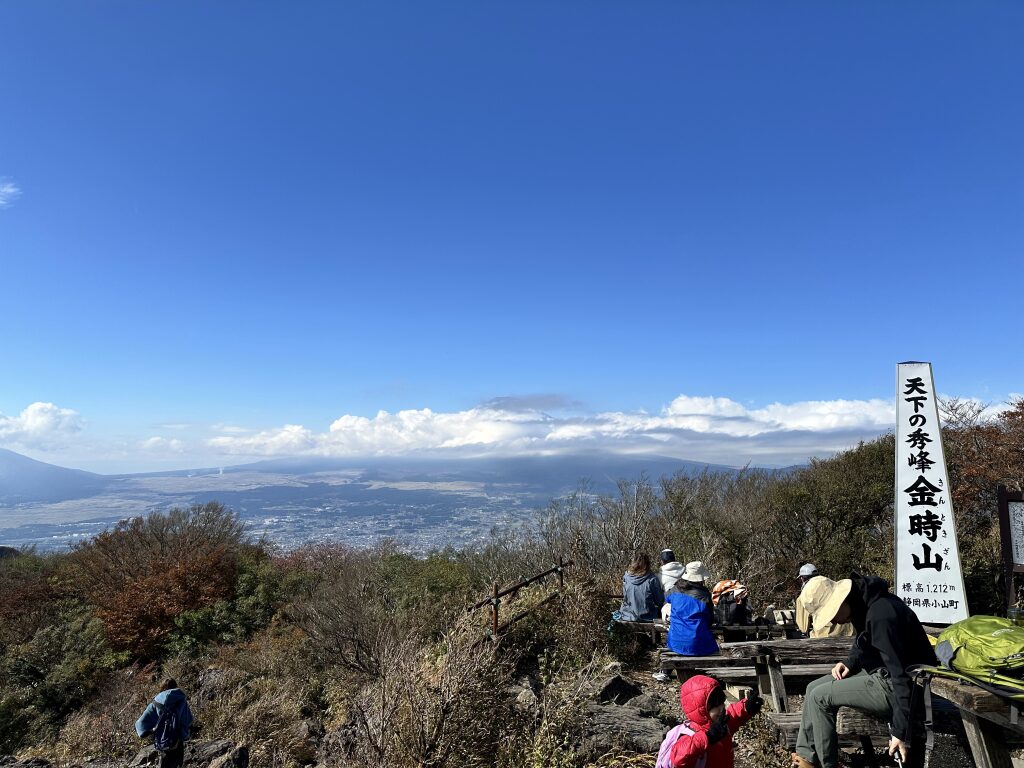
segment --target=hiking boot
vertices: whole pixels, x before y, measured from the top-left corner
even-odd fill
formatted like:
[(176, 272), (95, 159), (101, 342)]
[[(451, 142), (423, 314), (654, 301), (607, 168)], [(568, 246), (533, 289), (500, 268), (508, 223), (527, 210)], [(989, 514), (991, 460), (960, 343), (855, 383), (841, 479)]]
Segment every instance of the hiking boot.
[(793, 752), (791, 755), (791, 759), (790, 768), (815, 768), (815, 764), (805, 759), (797, 753)]
[(659, 682), (665, 683), (670, 682), (670, 677), (664, 672), (660, 671), (652, 674), (653, 679)]

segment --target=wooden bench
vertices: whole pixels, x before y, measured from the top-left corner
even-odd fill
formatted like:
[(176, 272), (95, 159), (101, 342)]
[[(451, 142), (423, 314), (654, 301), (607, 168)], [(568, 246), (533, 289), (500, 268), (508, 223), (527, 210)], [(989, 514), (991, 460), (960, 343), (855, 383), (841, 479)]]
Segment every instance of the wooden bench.
[(743, 642), (761, 639), (765, 640), (775, 637), (793, 637), (800, 634), (798, 628), (789, 625), (779, 624), (754, 624), (750, 625), (738, 625), (734, 626), (712, 625), (711, 630), (722, 642), (727, 643)]
[[(869, 764), (873, 766), (878, 766), (876, 751), (887, 749), (889, 738), (888, 723), (865, 712), (845, 707), (838, 709), (836, 724), (840, 748), (845, 749), (860, 748)], [(768, 714), (778, 733), (778, 743), (790, 752), (795, 748), (802, 712), (773, 713)]]
[(931, 680), (931, 693), (953, 704), (960, 713), (967, 739), (975, 764), (979, 768), (1010, 768), (1014, 764), (1010, 755), (1010, 741), (1019, 741), (1024, 732), (1024, 717), (1017, 711), (1018, 707), (1012, 705), (1003, 699), (972, 684), (950, 679), (936, 677)]
[(655, 646), (660, 646), (663, 638), (667, 630), (667, 625), (663, 622), (657, 620), (644, 622), (638, 621), (627, 621), (616, 619), (614, 621), (615, 625), (630, 633), (647, 635), (651, 639)]

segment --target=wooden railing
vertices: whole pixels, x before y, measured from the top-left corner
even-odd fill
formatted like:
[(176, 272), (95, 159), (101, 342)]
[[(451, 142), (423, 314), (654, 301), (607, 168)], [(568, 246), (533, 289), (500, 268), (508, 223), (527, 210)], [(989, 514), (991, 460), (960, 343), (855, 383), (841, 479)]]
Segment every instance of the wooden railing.
[[(557, 599), (564, 589), (565, 579), (565, 569), (573, 564), (572, 560), (566, 561), (560, 556), (556, 565), (543, 572), (522, 580), (512, 585), (502, 588), (499, 582), (493, 583), (492, 594), (467, 608), (467, 612), (471, 613), (487, 606), (491, 606), (491, 627), (489, 633), (492, 639), (496, 641), (502, 632), (516, 622), (524, 618), (533, 611)], [(508, 595), (515, 596), (520, 590), (533, 584), (545, 580), (552, 575), (556, 575), (558, 579), (558, 589), (533, 606), (510, 617), (504, 623), (500, 623), (500, 607), (502, 603), (502, 598)]]

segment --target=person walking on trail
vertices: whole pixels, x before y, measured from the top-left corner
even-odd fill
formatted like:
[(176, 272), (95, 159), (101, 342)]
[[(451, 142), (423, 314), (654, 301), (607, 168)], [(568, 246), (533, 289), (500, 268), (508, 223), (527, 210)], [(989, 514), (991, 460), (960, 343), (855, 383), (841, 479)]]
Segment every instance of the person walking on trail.
[[(803, 711), (791, 768), (835, 768), (838, 764), (838, 740), (836, 732), (836, 712), (842, 706), (859, 709), (889, 720), (891, 733), (888, 752), (891, 756), (898, 751), (905, 764), (911, 756), (917, 764), (923, 756), (917, 737), (923, 735), (919, 718), (916, 724), (912, 702), (919, 693), (907, 672), (908, 668), (919, 664), (934, 665), (936, 660), (932, 646), (916, 614), (899, 598), (889, 592), (887, 582), (879, 577), (854, 575), (849, 579), (833, 582), (816, 615), (823, 623), (852, 623), (857, 634), (846, 661), (836, 664), (830, 674), (807, 685)], [(911, 749), (912, 734), (916, 745)]]
[(677, 561), (673, 550), (669, 549), (664, 549), (660, 554), (661, 566), (659, 575), (663, 588), (666, 593), (674, 587), (684, 570), (684, 566)]
[(760, 711), (764, 701), (759, 697), (750, 697), (727, 706), (725, 693), (718, 681), (703, 675), (694, 675), (683, 684), (680, 691), (680, 703), (685, 722), (669, 731), (662, 744), (655, 768), (734, 768), (734, 759), (732, 737), (748, 720)]
[(719, 649), (711, 630), (714, 620), (714, 611), (711, 594), (703, 582), (709, 575), (700, 561), (688, 563), (676, 586), (666, 595), (662, 616), (668, 623), (667, 644), (670, 650), (681, 655), (693, 656), (712, 655), (718, 653)]
[(811, 579), (819, 575), (817, 568), (813, 563), (805, 563), (799, 567), (798, 577), (801, 582), (801, 590), (805, 587)]
[(184, 761), (185, 743), (190, 739), (193, 716), (184, 693), (180, 690), (174, 678), (165, 678), (160, 685), (160, 690), (135, 724), (136, 733), (141, 739), (152, 734), (154, 741), (154, 745), (160, 754), (160, 768), (180, 768)]
[(652, 572), (649, 556), (644, 552), (635, 556), (623, 578), (623, 600), (615, 619), (622, 621), (652, 621), (659, 617), (661, 608), (664, 602), (664, 592), (660, 579)]
[(801, 631), (808, 634), (812, 638), (837, 637), (852, 637), (854, 633), (853, 625), (848, 622), (844, 623), (826, 622), (821, 620), (821, 610), (823, 605), (834, 592), (836, 583), (824, 576), (814, 576), (806, 584), (796, 601), (796, 622)]

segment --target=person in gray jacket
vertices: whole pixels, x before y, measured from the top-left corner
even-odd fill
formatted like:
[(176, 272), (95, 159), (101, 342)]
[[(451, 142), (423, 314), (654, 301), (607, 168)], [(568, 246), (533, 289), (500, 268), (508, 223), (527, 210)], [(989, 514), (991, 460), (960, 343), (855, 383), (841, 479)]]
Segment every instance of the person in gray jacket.
[(623, 577), (623, 600), (617, 618), (621, 621), (652, 621), (658, 618), (665, 600), (661, 580), (652, 572), (649, 555), (643, 553), (637, 553)]

